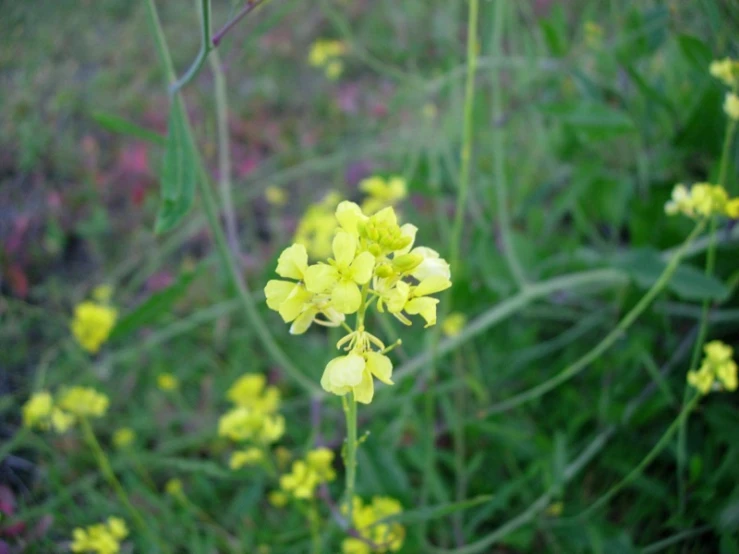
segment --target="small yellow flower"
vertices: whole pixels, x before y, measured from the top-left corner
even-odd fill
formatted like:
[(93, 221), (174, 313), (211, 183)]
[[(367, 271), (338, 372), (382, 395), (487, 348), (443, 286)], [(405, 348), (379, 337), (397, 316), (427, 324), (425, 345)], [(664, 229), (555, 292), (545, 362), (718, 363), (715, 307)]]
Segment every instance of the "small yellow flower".
[(285, 205), (287, 201), (287, 195), (283, 189), (274, 185), (270, 185), (265, 188), (265, 197), (268, 203), (276, 207), (280, 207)]
[(341, 61), (338, 59), (346, 53), (346, 47), (343, 42), (334, 40), (326, 40), (322, 39), (314, 42), (309, 52), (308, 61), (311, 66), (324, 68), (328, 77), (334, 78), (338, 77), (342, 69)]
[[(342, 554), (369, 554), (373, 552), (385, 553), (398, 551), (402, 548), (405, 537), (405, 529), (400, 523), (377, 523), (382, 520), (402, 512), (402, 506), (397, 500), (387, 497), (374, 497), (370, 504), (364, 505), (361, 498), (354, 496), (352, 507), (352, 520), (353, 526), (362, 538), (349, 537), (342, 542)], [(373, 549), (370, 544), (374, 545)]]
[(727, 87), (735, 87), (739, 81), (739, 61), (731, 59), (727, 57), (722, 60), (714, 60), (709, 67), (709, 71), (712, 76), (722, 81)]
[(179, 388), (179, 380), (173, 374), (169, 373), (160, 373), (157, 377), (157, 385), (160, 390), (168, 392), (175, 390)]
[(285, 426), (284, 418), (280, 415), (269, 415), (243, 407), (238, 407), (223, 415), (219, 421), (218, 434), (237, 442), (249, 440), (254, 440), (264, 443), (274, 443), (284, 434)]
[(58, 404), (61, 409), (77, 417), (102, 417), (107, 411), (109, 404), (109, 398), (104, 394), (100, 393), (93, 389), (86, 387), (76, 386), (63, 390), (58, 399)]
[(730, 199), (727, 192), (722, 186), (709, 183), (696, 183), (689, 189), (680, 183), (674, 187), (671, 200), (665, 204), (665, 214), (670, 215), (682, 214), (692, 218), (707, 217), (718, 215), (723, 215), (731, 217), (739, 210), (739, 199)]
[(111, 300), (113, 292), (113, 287), (109, 285), (99, 285), (93, 289), (92, 294), (92, 298), (97, 302), (103, 304), (107, 304)]
[(339, 60), (331, 60), (325, 67), (325, 73), (328, 78), (332, 80), (337, 80), (341, 75), (343, 71), (343, 62)]
[(127, 537), (129, 532), (125, 523), (122, 519), (115, 517), (109, 517), (106, 523), (100, 523), (84, 528), (77, 528), (73, 530), (73, 539), (71, 547), (72, 552), (94, 554), (117, 554), (120, 550), (120, 542)]
[(453, 312), (446, 317), (441, 324), (442, 332), (448, 337), (454, 337), (460, 334), (466, 323), (467, 319), (463, 313), (459, 312)]
[(329, 482), (334, 480), (336, 475), (332, 465), (334, 458), (334, 453), (329, 448), (321, 447), (307, 452), (306, 461), (310, 469), (316, 472), (318, 479), (322, 482)]
[(134, 441), (136, 437), (135, 431), (129, 427), (123, 427), (118, 429), (114, 432), (112, 437), (112, 441), (115, 447), (119, 449), (125, 449), (131, 445)]
[(63, 433), (70, 429), (74, 424), (76, 420), (74, 416), (57, 407), (52, 410), (51, 419), (51, 427), (58, 433)]
[(326, 365), (321, 381), (321, 386), (328, 392), (341, 396), (352, 392), (356, 401), (361, 403), (368, 404), (372, 401), (374, 393), (373, 376), (387, 384), (394, 384), (391, 379), (392, 371), (392, 362), (388, 357), (378, 352), (370, 351), (355, 350), (344, 356), (340, 356), (333, 359)]
[(285, 492), (276, 490), (269, 493), (268, 498), (269, 502), (276, 508), (281, 508), (288, 504), (289, 496)]
[(229, 463), (230, 469), (235, 470), (248, 466), (259, 464), (264, 458), (264, 453), (260, 448), (252, 447), (247, 449), (234, 452), (231, 456)]
[(183, 496), (183, 484), (181, 480), (177, 478), (170, 478), (165, 484), (165, 490), (166, 494), (176, 498)]
[(363, 180), (359, 184), (359, 189), (368, 195), (361, 207), (363, 212), (368, 215), (372, 215), (384, 208), (396, 205), (407, 196), (407, 185), (405, 179), (396, 176), (391, 177), (386, 180), (381, 177), (374, 176)]
[(312, 471), (305, 461), (299, 460), (294, 462), (290, 473), (285, 474), (280, 477), (279, 481), (282, 491), (299, 499), (309, 499), (313, 497), (315, 488), (318, 484), (318, 476), (316, 472)]
[(22, 409), (24, 427), (33, 428), (48, 429), (53, 407), (53, 399), (51, 394), (46, 391), (42, 391), (33, 394), (25, 404)]
[(704, 346), (705, 355), (700, 368), (696, 371), (688, 371), (687, 382), (702, 394), (707, 394), (715, 388), (721, 390), (733, 391), (737, 389), (737, 365), (733, 359), (733, 348), (720, 341), (712, 341)]
[(229, 389), (226, 394), (227, 399), (236, 405), (252, 409), (256, 411), (269, 414), (278, 411), (280, 400), (280, 390), (273, 386), (266, 386), (266, 379), (264, 375), (260, 374), (245, 374), (236, 381)]
[(93, 302), (86, 301), (79, 304), (75, 307), (74, 316), (71, 325), (72, 332), (79, 343), (84, 349), (93, 354), (98, 352), (101, 346), (107, 339), (115, 324), (117, 316), (117, 311), (111, 307)]
[(724, 104), (724, 110), (729, 117), (730, 118), (735, 121), (739, 120), (739, 96), (731, 92), (727, 93)]
[(334, 212), (341, 198), (337, 191), (329, 191), (322, 200), (309, 206), (299, 223), (295, 233), (294, 242), (304, 246), (310, 256), (316, 259), (323, 259), (329, 257), (331, 253), (331, 244), (337, 225)]

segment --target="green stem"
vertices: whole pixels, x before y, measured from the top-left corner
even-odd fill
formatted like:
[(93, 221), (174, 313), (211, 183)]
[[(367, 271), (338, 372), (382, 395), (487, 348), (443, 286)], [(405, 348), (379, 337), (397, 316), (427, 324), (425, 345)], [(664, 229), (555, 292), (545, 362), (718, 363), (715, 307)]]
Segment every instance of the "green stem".
[(149, 527), (140, 513), (131, 502), (125, 490), (116, 476), (112, 468), (108, 458), (95, 436), (89, 421), (83, 417), (80, 421), (84, 438), (92, 452), (103, 476), (114, 491), (120, 501), (129, 513), (132, 519), (140, 529), (142, 533), (154, 537), (156, 536)]
[(725, 186), (728, 169), (728, 163), (730, 156), (730, 151), (737, 125), (737, 120), (729, 118), (729, 120), (726, 131), (723, 145), (719, 171), (718, 184), (722, 186)]
[(176, 94), (197, 75), (204, 64), (213, 47), (211, 39), (211, 9), (210, 0), (201, 0), (201, 44), (199, 52), (190, 67), (182, 77), (170, 85), (169, 92), (173, 97)]
[(554, 376), (540, 384), (486, 409), (480, 418), (507, 411), (522, 404), (540, 397), (579, 374), (613, 345), (648, 307), (656, 297), (666, 287), (681, 261), (685, 250), (688, 246), (703, 229), (705, 222), (701, 221), (696, 226), (667, 265), (663, 272), (658, 279), (634, 307), (629, 311), (612, 331), (599, 343), (578, 360)]
[[(230, 250), (219, 221), (219, 210), (209, 183), (209, 177), (203, 164), (199, 163), (200, 178), (198, 180), (199, 191), (203, 201), (206, 218), (228, 277), (236, 289), (247, 316), (268, 353), (281, 368), (299, 385), (314, 397), (322, 397), (325, 393), (315, 382), (304, 375), (279, 346), (261, 317), (254, 301), (253, 295), (241, 273), (240, 265)], [(176, 79), (166, 42), (156, 10), (154, 0), (147, 0), (149, 19), (157, 45), (157, 49), (170, 82)], [(193, 135), (188, 120), (186, 127), (188, 134)], [(195, 143), (193, 136), (189, 137)]]
[(463, 121), (460, 174), (454, 222), (452, 229), (450, 249), (450, 265), (453, 269), (458, 267), (460, 246), (466, 209), (471, 170), (472, 146), (473, 148), (475, 79), (478, 51), (478, 36), (477, 32), (478, 22), (479, 0), (469, 0), (467, 35), (467, 66), (463, 115)]
[(320, 529), (320, 519), (316, 503), (314, 500), (311, 504), (308, 516), (311, 534), (311, 554), (322, 554), (322, 543)]
[(357, 464), (356, 460), (357, 444), (357, 404), (353, 394), (351, 391), (347, 396), (343, 397), (347, 431), (347, 437), (345, 459), (346, 480), (345, 489), (345, 498), (348, 526), (352, 527), (352, 516), (353, 502), (356, 479), (356, 470)]

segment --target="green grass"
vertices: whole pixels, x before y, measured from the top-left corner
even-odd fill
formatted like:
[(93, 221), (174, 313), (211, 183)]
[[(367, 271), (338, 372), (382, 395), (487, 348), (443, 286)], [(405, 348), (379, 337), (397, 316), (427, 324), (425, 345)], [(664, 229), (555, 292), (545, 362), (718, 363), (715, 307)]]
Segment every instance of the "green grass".
[[(339, 477), (329, 488), (334, 500), (343, 492), (344, 417), (338, 397), (313, 400), (274, 354), (283, 351), (305, 381), (317, 385), (338, 336), (316, 328), (297, 338), (264, 303), (262, 290), (303, 211), (331, 188), (356, 200), (356, 175), (367, 171), (405, 176), (411, 195), (402, 205), (403, 218), (419, 226), (419, 241), (458, 261), (440, 312), (462, 311), (469, 323), (457, 338), (395, 322), (380, 328), (387, 343), (402, 335), (403, 345), (392, 353), (396, 386), (379, 388), (371, 405), (359, 408), (358, 495), (392, 495), (407, 511), (405, 552), (672, 552), (738, 552), (737, 401), (733, 394), (711, 394), (687, 420), (683, 443), (674, 436), (649, 466), (597, 510), (578, 518), (638, 466), (680, 413), (703, 301), (710, 303), (707, 337), (736, 345), (737, 231), (720, 225), (714, 277), (704, 275), (709, 236), (704, 230), (666, 287), (609, 348), (582, 365), (581, 360), (639, 303), (693, 227), (689, 219), (665, 217), (663, 207), (674, 184), (718, 179), (726, 121), (721, 110), (724, 89), (706, 71), (711, 59), (736, 54), (739, 13), (731, 2), (573, 2), (547, 7), (509, 1), (481, 2), (473, 105), (465, 101), (468, 3), (427, 0), (303, 3), (273, 0), (240, 23), (219, 47), (229, 105), (233, 202), (246, 278), (255, 298), (256, 313), (247, 312), (212, 241), (203, 196), (173, 231), (155, 236), (162, 146), (105, 129), (96, 114), (114, 115), (161, 135), (166, 133), (167, 90), (143, 3), (106, 0), (83, 6), (14, 4), (0, 20), (0, 32), (14, 45), (0, 53), (0, 269), (1, 481), (15, 491), (17, 517), (31, 529), (47, 516), (54, 518), (46, 532), (0, 537), (22, 552), (64, 552), (73, 528), (127, 513), (100, 473), (80, 434), (27, 433), (20, 426), (19, 408), (33, 390), (83, 383), (110, 394), (112, 409), (94, 428), (130, 498), (172, 553), (253, 552), (265, 544), (275, 553), (310, 552), (310, 536), (304, 515), (294, 509), (275, 510), (265, 499), (276, 483), (265, 472), (228, 470), (229, 445), (216, 434), (226, 389), (244, 372), (264, 373), (282, 389), (287, 430), (280, 443), (299, 456), (320, 442), (335, 449)], [(97, 356), (87, 356), (73, 341), (68, 326), (73, 307), (101, 282), (113, 284), (120, 315), (134, 314)], [(219, 142), (213, 73), (207, 63), (183, 93), (202, 158), (217, 182)], [(179, 76), (197, 54), (199, 35), (196, 5), (156, 3)], [(351, 46), (339, 81), (331, 81), (305, 61), (309, 47), (316, 38), (339, 38)], [(323, 552), (338, 552), (343, 533), (323, 503)], [(126, 455), (111, 447), (111, 434), (125, 424), (138, 433), (134, 450)], [(291, 199), (283, 209), (269, 207), (262, 195), (268, 185), (284, 187)], [(179, 376), (182, 390), (169, 396), (156, 388), (156, 376), (165, 370)], [(238, 9), (240, 3), (213, 0), (216, 29)], [(520, 397), (570, 367), (582, 367), (574, 376), (536, 394)], [(728, 151), (727, 190), (738, 195), (736, 145)], [(154, 310), (136, 311), (167, 279), (174, 283)], [(189, 505), (161, 492), (168, 479), (181, 478)], [(146, 148), (149, 169), (140, 174), (125, 159), (136, 148)], [(17, 248), (10, 248), (18, 215), (31, 221)], [(454, 209), (469, 178), (469, 194), (457, 233)], [(133, 532), (129, 551), (154, 551), (145, 536)], [(465, 140), (472, 147), (468, 178), (461, 154)], [(585, 22), (599, 24), (602, 36), (589, 38)], [(25, 295), (13, 275), (19, 271), (29, 280)], [(144, 185), (143, 202), (133, 202), (131, 190)], [(256, 159), (251, 173), (241, 166)]]

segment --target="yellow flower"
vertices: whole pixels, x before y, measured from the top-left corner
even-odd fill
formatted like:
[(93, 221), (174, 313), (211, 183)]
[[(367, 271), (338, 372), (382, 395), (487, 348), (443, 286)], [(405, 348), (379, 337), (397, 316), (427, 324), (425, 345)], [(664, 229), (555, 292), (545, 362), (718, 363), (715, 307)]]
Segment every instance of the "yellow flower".
[(111, 300), (113, 292), (113, 287), (109, 285), (100, 285), (93, 289), (92, 293), (92, 297), (95, 301), (103, 304), (107, 303)]
[(345, 314), (355, 313), (360, 307), (362, 296), (358, 285), (365, 285), (371, 279), (375, 261), (374, 256), (368, 252), (357, 252), (357, 238), (344, 231), (339, 231), (334, 238), (332, 245), (334, 258), (329, 260), (327, 264), (322, 263), (308, 267), (305, 273), (305, 284), (308, 291), (317, 294), (326, 293), (330, 295), (330, 305), (339, 312)]
[(264, 459), (264, 453), (260, 448), (254, 447), (243, 450), (234, 452), (231, 456), (229, 463), (230, 469), (237, 470), (247, 466), (258, 464)]
[(285, 492), (281, 491), (271, 491), (268, 496), (268, 500), (273, 506), (277, 508), (281, 508), (285, 506), (288, 502), (289, 498)]
[[(399, 551), (402, 547), (405, 537), (405, 529), (400, 523), (377, 523), (382, 520), (402, 512), (402, 507), (397, 500), (387, 497), (374, 497), (371, 504), (364, 505), (360, 498), (355, 496), (352, 505), (352, 524), (362, 538), (351, 537), (346, 539), (342, 542), (342, 554), (368, 554), (372, 552), (386, 553)], [(373, 549), (368, 542), (375, 546)]]
[(74, 416), (63, 411), (61, 408), (56, 407), (52, 410), (51, 419), (51, 427), (58, 433), (64, 433), (73, 426), (75, 422), (75, 418)]
[(321, 259), (329, 257), (331, 253), (331, 242), (337, 226), (336, 218), (334, 216), (334, 212), (341, 198), (337, 191), (330, 191), (322, 200), (310, 206), (299, 223), (294, 238), (295, 243), (305, 246), (309, 255), (314, 258)]
[(687, 382), (702, 394), (707, 394), (714, 388), (732, 391), (737, 390), (737, 365), (733, 359), (733, 348), (720, 341), (712, 341), (704, 346), (705, 355), (700, 368), (696, 371), (688, 371)]
[(283, 206), (287, 201), (287, 195), (283, 189), (274, 185), (270, 185), (265, 188), (265, 197), (268, 203), (274, 206), (279, 207)]
[[(265, 294), (268, 307), (273, 310), (278, 311), (286, 323), (293, 322), (290, 330), (291, 334), (301, 334), (307, 330), (314, 321), (327, 326), (338, 326), (344, 321), (344, 317), (331, 303), (327, 295), (315, 294), (315, 291), (309, 291), (307, 284), (308, 275), (307, 252), (304, 246), (299, 244), (294, 244), (283, 251), (278, 260), (278, 265), (276, 271), (280, 276), (299, 281), (270, 280), (265, 287)], [(325, 316), (325, 320), (316, 319), (319, 314)], [(306, 280), (306, 285), (301, 281)]]
[(183, 496), (183, 484), (181, 480), (177, 478), (173, 478), (168, 480), (165, 484), (165, 492), (169, 495), (176, 498)]
[(107, 396), (91, 388), (75, 386), (62, 391), (58, 399), (58, 404), (61, 409), (77, 417), (102, 417), (107, 411), (109, 404), (109, 400)]
[(308, 58), (310, 65), (317, 67), (324, 67), (337, 58), (345, 54), (346, 50), (346, 46), (341, 41), (320, 39), (314, 42), (311, 47)]
[(249, 408), (256, 411), (268, 414), (276, 412), (278, 410), (280, 402), (280, 390), (273, 386), (266, 386), (266, 379), (264, 375), (260, 374), (245, 374), (236, 381), (229, 389), (226, 394), (226, 398), (238, 406)]
[(173, 374), (169, 373), (160, 373), (157, 377), (157, 385), (160, 390), (165, 391), (171, 391), (175, 390), (179, 388), (179, 381)]
[(322, 447), (307, 452), (306, 461), (309, 468), (316, 472), (318, 479), (322, 482), (329, 482), (334, 480), (336, 475), (332, 465), (334, 458), (334, 453), (330, 449)]
[(335, 80), (339, 78), (343, 71), (343, 62), (336, 60), (331, 60), (325, 67), (325, 73), (328, 78), (332, 80)]
[(134, 431), (129, 427), (123, 427), (118, 429), (113, 433), (112, 440), (115, 447), (119, 449), (124, 449), (130, 446), (134, 442), (136, 435)]
[(727, 93), (724, 104), (724, 110), (729, 117), (733, 120), (739, 120), (739, 96), (731, 92)]
[(125, 523), (122, 519), (114, 517), (109, 517), (107, 522), (93, 525), (86, 528), (77, 528), (73, 530), (73, 539), (71, 547), (72, 552), (96, 554), (117, 554), (120, 550), (120, 543), (128, 534), (128, 530)]
[(390, 359), (380, 352), (372, 351), (368, 341), (377, 342), (384, 351), (384, 345), (377, 339), (368, 333), (361, 331), (357, 333), (353, 333), (340, 341), (338, 347), (343, 341), (351, 340), (350, 345), (351, 350), (348, 355), (336, 357), (327, 364), (321, 379), (321, 385), (324, 390), (340, 396), (352, 392), (356, 401), (367, 404), (371, 402), (374, 394), (374, 387), (373, 376), (386, 384), (392, 385), (392, 363)]
[(359, 189), (368, 195), (361, 207), (363, 212), (369, 216), (384, 208), (396, 205), (400, 201), (407, 197), (407, 185), (405, 179), (395, 176), (386, 180), (378, 176), (374, 176), (362, 180), (359, 184)]
[(739, 61), (733, 60), (727, 57), (722, 60), (714, 60), (709, 67), (709, 71), (712, 76), (722, 81), (726, 86), (733, 87), (739, 83)]
[(71, 325), (72, 332), (77, 340), (84, 349), (91, 353), (97, 353), (102, 345), (107, 339), (115, 324), (117, 313), (115, 309), (105, 305), (87, 301), (78, 304), (75, 308), (74, 315)]
[(385, 303), (389, 312), (406, 325), (411, 325), (411, 321), (401, 312), (405, 311), (408, 315), (420, 315), (426, 322), (425, 328), (436, 324), (436, 307), (439, 301), (438, 299), (429, 297), (429, 295), (442, 291), (450, 287), (451, 283), (447, 278), (437, 275), (431, 275), (422, 280), (417, 286), (413, 286), (404, 281), (398, 281), (393, 288), (383, 295), (378, 305), (378, 310), (383, 311)]
[(279, 480), (280, 486), (283, 491), (299, 499), (309, 499), (313, 497), (315, 488), (319, 482), (317, 473), (310, 468), (304, 460), (298, 460), (293, 463), (291, 472), (281, 476)]
[(285, 426), (284, 419), (281, 415), (269, 415), (244, 407), (238, 407), (223, 415), (219, 421), (218, 434), (238, 442), (248, 440), (254, 440), (265, 443), (271, 443), (277, 441), (284, 433)]
[(33, 428), (48, 429), (53, 407), (53, 402), (52, 395), (46, 391), (42, 391), (33, 394), (25, 404), (22, 409), (23, 421), (24, 427)]
[(695, 183), (689, 191), (683, 184), (676, 185), (672, 193), (672, 199), (665, 204), (665, 211), (667, 215), (675, 215), (679, 213), (692, 218), (703, 217), (711, 217), (717, 215), (725, 215), (731, 217), (739, 210), (739, 199), (730, 199), (725, 189), (721, 186), (708, 183)]
[(462, 312), (453, 312), (446, 317), (441, 324), (442, 332), (448, 337), (453, 337), (459, 335), (466, 323), (467, 318)]

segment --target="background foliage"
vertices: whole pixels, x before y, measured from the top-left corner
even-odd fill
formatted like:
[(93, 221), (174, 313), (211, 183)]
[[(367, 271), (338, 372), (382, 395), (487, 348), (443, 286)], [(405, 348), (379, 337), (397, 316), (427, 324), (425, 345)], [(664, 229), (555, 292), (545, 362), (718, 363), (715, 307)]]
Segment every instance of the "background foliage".
[[(456, 552), (739, 552), (738, 415), (735, 395), (710, 396), (687, 424), (686, 498), (679, 499), (677, 442), (670, 445), (639, 478), (586, 520), (574, 519), (637, 465), (679, 413), (701, 301), (714, 300), (709, 337), (732, 343), (737, 327), (736, 229), (722, 227), (715, 279), (703, 276), (705, 241), (699, 240), (668, 289), (607, 353), (553, 392), (510, 410), (489, 414), (498, 403), (545, 380), (578, 358), (603, 337), (656, 279), (672, 249), (690, 232), (690, 221), (664, 217), (663, 206), (674, 183), (716, 179), (725, 124), (721, 86), (706, 71), (711, 59), (736, 54), (739, 9), (732, 1), (658, 2), (495, 2), (482, 2), (471, 189), (461, 256), (448, 302), (472, 322), (458, 338), (441, 342), (432, 365), (428, 332), (403, 330), (404, 347), (393, 353), (400, 379), (360, 412), (359, 495), (393, 495), (413, 514), (403, 552), (430, 552), (429, 543)], [(214, 433), (227, 388), (242, 372), (263, 372), (285, 393), (286, 445), (298, 453), (320, 441), (338, 449), (344, 436), (343, 418), (336, 398), (314, 405), (268, 356), (217, 261), (198, 202), (186, 221), (167, 234), (154, 234), (168, 100), (141, 2), (101, 0), (76, 3), (15, 2), (3, 7), (0, 30), (8, 47), (0, 50), (0, 265), (2, 272), (0, 375), (0, 479), (16, 504), (13, 521), (25, 521), (25, 532), (0, 524), (0, 539), (33, 552), (60, 552), (72, 529), (118, 509), (78, 438), (19, 433), (19, 406), (35, 388), (77, 383), (94, 385), (112, 395), (113, 411), (97, 428), (105, 446), (116, 427), (131, 426), (138, 435), (134, 454), (111, 453), (114, 465), (137, 504), (154, 516), (166, 542), (179, 552), (221, 552), (224, 532), (235, 537), (247, 553), (266, 543), (276, 552), (302, 552), (308, 541), (301, 514), (274, 510), (265, 503), (266, 475), (228, 471), (225, 444)], [(447, 255), (458, 182), (462, 121), (467, 3), (436, 0), (303, 2), (274, 0), (237, 26), (218, 49), (228, 81), (233, 190), (245, 275), (256, 291), (272, 276), (277, 253), (288, 243), (302, 212), (332, 188), (355, 200), (357, 181), (371, 174), (404, 175), (411, 193), (401, 208), (419, 228), (419, 239)], [(68, 323), (72, 307), (100, 283), (112, 283), (123, 319), (102, 354), (88, 358), (70, 338)], [(317, 329), (297, 341), (260, 299), (259, 309), (281, 346), (315, 383), (332, 352), (330, 336)], [(212, 172), (217, 164), (213, 76), (206, 67), (184, 93), (200, 149)], [(158, 6), (178, 71), (183, 72), (198, 50), (197, 11), (164, 0)], [(335, 82), (305, 62), (309, 45), (318, 38), (339, 38), (349, 46), (343, 74)], [(180, 478), (196, 509), (187, 509), (160, 493), (166, 479)], [(581, 273), (595, 277), (538, 295), (535, 283)], [(156, 388), (156, 376), (164, 371), (178, 375), (182, 389), (169, 395)], [(262, 194), (267, 186), (283, 186), (290, 200), (283, 208), (269, 204)], [(424, 508), (479, 497), (483, 499), (451, 514)], [(215, 0), (214, 21), (225, 22), (237, 6)], [(730, 158), (728, 190), (738, 193), (736, 148)], [(121, 134), (119, 117), (135, 125)]]

